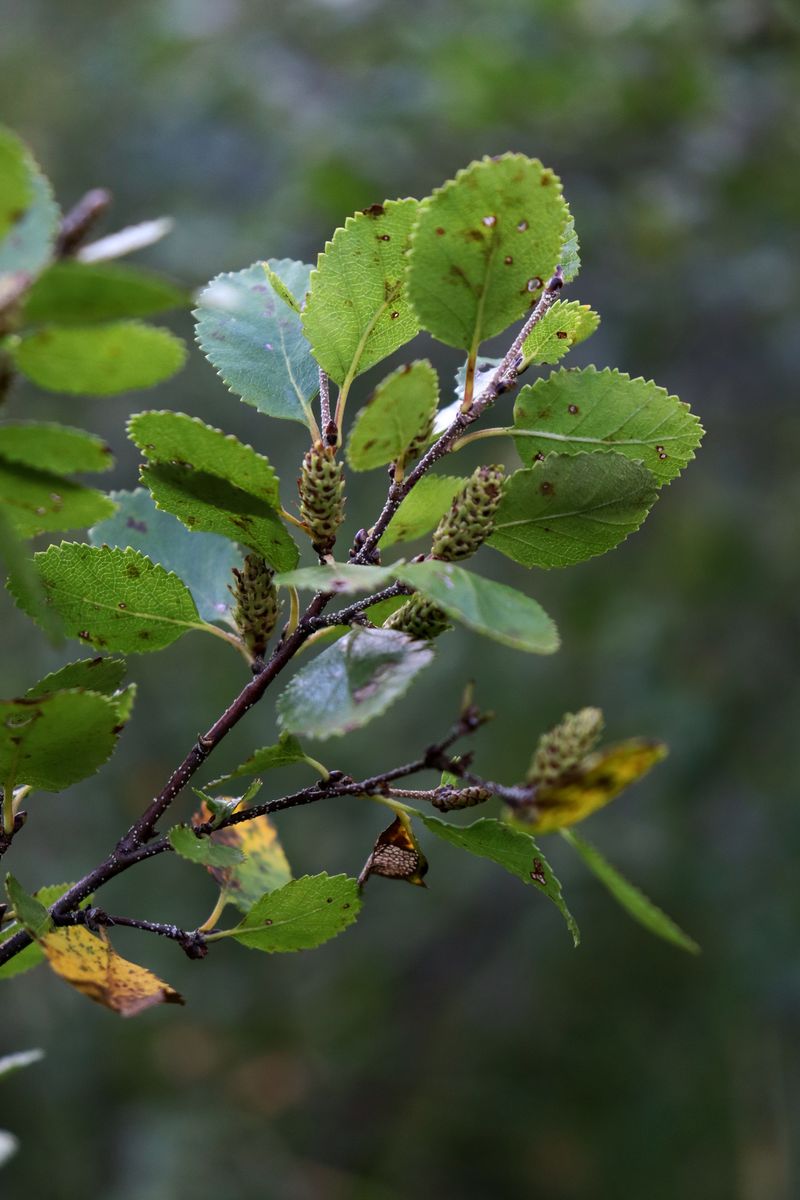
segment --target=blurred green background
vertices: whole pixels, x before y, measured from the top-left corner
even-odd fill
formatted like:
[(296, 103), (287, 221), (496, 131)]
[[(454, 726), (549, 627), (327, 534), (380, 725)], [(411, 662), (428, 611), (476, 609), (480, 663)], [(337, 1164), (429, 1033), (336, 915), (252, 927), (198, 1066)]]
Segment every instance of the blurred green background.
[[(151, 964), (186, 994), (188, 1005), (121, 1022), (39, 971), (3, 986), (1, 1051), (44, 1046), (46, 1061), (0, 1084), (0, 1122), (22, 1138), (22, 1151), (0, 1176), (2, 1197), (122, 1200), (397, 1200), (408, 1195), (586, 1200), (787, 1200), (800, 1194), (798, 1151), (800, 992), (797, 784), (798, 486), (800, 15), (795, 4), (756, 0), (430, 0), (424, 7), (381, 0), (294, 0), (290, 5), (223, 0), (4, 0), (0, 52), (1, 117), (28, 138), (66, 206), (99, 183), (114, 190), (113, 225), (169, 212), (177, 231), (140, 258), (193, 285), (264, 256), (312, 258), (349, 211), (395, 195), (423, 195), (477, 155), (513, 149), (539, 156), (562, 176), (582, 241), (584, 269), (569, 293), (603, 313), (601, 331), (570, 358), (654, 378), (692, 404), (709, 431), (703, 451), (637, 536), (612, 555), (564, 573), (504, 575), (536, 594), (560, 624), (565, 647), (552, 661), (529, 658), (454, 632), (410, 699), (348, 742), (319, 746), (323, 759), (355, 774), (402, 760), (448, 722), (468, 676), (499, 719), (479, 736), (479, 764), (489, 776), (518, 779), (540, 730), (583, 703), (604, 706), (611, 736), (663, 736), (673, 747), (667, 763), (588, 826), (586, 833), (704, 944), (701, 959), (684, 956), (635, 927), (553, 838), (547, 844), (585, 938), (575, 953), (555, 911), (497, 868), (434, 845), (428, 892), (374, 880), (359, 925), (315, 954), (269, 958), (224, 945), (200, 965), (155, 940), (120, 930), (118, 948)], [(240, 662), (223, 646), (188, 637), (164, 653), (133, 662), (139, 709), (112, 764), (65, 796), (38, 796), (12, 868), (30, 886), (84, 873), (241, 684)], [(148, 394), (92, 402), (16, 390), (7, 415), (58, 419), (103, 433), (120, 459), (114, 485), (134, 486), (136, 457), (123, 440), (124, 417), (147, 406), (187, 409), (245, 438), (280, 464), (300, 458), (303, 433), (237, 403), (196, 351), (182, 376)], [(279, 828), (296, 871), (358, 870), (381, 824), (381, 812), (356, 801), (285, 815)], [(110, 909), (192, 924), (206, 916), (215, 890), (197, 869), (165, 858), (144, 866), (103, 893)], [(54, 651), (3, 599), (3, 695), (14, 695), (76, 650)], [(214, 761), (224, 767), (275, 736), (272, 706), (265, 703), (240, 726)], [(377, 500), (379, 480), (357, 481), (350, 512)], [(458, 360), (440, 348), (437, 361), (447, 376)], [(269, 777), (268, 790), (299, 779)]]

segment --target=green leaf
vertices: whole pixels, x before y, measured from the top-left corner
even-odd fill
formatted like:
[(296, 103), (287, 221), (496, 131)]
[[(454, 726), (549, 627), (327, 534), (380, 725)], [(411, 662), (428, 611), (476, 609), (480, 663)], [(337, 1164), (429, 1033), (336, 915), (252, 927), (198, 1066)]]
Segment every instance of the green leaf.
[(277, 570), (292, 570), (300, 557), (297, 547), (271, 504), (215, 475), (172, 464), (157, 463), (141, 469), (140, 475), (159, 509), (174, 514), (190, 530), (217, 534), (243, 544), (260, 554)]
[(322, 566), (302, 568), (275, 576), (274, 582), (277, 587), (294, 587), (301, 590), (321, 590), (337, 594), (351, 594), (381, 590), (397, 577), (397, 563), (382, 567), (376, 566), (337, 563), (330, 566)]
[(304, 876), (262, 897), (230, 934), (238, 941), (251, 948), (269, 952), (283, 952), (314, 948), (336, 936), (355, 921), (361, 906), (356, 880), (343, 875), (331, 876), (324, 873), (314, 876)]
[(18, 597), (18, 603), (42, 628), (55, 645), (61, 640), (61, 630), (60, 623), (54, 611), (47, 607), (44, 590), (32, 559), (28, 557), (28, 547), (24, 545), (4, 510), (0, 505), (0, 559), (8, 570), (7, 588)]
[(301, 313), (311, 267), (304, 264), (291, 262), (291, 260), (284, 260), (290, 263), (292, 267), (296, 269), (296, 282), (301, 285), (302, 289), (299, 296), (295, 296), (281, 277), (268, 261), (263, 261), (261, 265), (268, 280), (274, 291), (281, 301), (297, 314)]
[(23, 1069), (40, 1061), (44, 1058), (44, 1052), (40, 1049), (31, 1049), (31, 1050), (13, 1053), (0, 1057), (0, 1079), (17, 1070)]
[(30, 201), (32, 189), (28, 165), (28, 153), (24, 144), (11, 130), (0, 126), (0, 239), (4, 238), (22, 216)]
[(191, 593), (201, 617), (207, 622), (227, 624), (232, 602), (228, 586), (233, 568), (241, 565), (241, 555), (228, 539), (211, 533), (191, 533), (175, 516), (157, 509), (147, 489), (139, 488), (133, 491), (110, 492), (109, 497), (118, 506), (115, 515), (89, 530), (89, 540), (93, 546), (133, 547), (183, 580)]
[(265, 501), (273, 507), (280, 506), (278, 478), (268, 459), (237, 438), (183, 413), (164, 411), (149, 411), (133, 415), (128, 423), (128, 436), (151, 462), (171, 463), (217, 476)]
[(277, 706), (281, 725), (286, 730), (321, 738), (347, 733), (364, 725), (383, 712), (404, 693), (417, 673), (433, 660), (432, 648), (394, 630), (361, 628), (351, 631), (296, 674), (279, 698)]
[(85, 263), (72, 259), (65, 259), (51, 264), (34, 284), (25, 298), (21, 314), (23, 325), (54, 323), (60, 325), (88, 325), (117, 319), (146, 317), (169, 310), (189, 306), (189, 293), (153, 272), (125, 264), (104, 262)]
[(306, 761), (306, 757), (299, 742), (292, 734), (283, 732), (277, 743), (257, 750), (231, 772), (211, 782), (208, 787), (218, 787), (235, 778), (261, 775), (266, 771), (291, 765)]
[[(318, 368), (303, 334), (300, 318), (271, 287), (262, 262), (241, 271), (218, 275), (201, 293), (195, 314), (197, 321), (196, 335), (199, 345), (228, 388), (265, 415), (312, 424), (310, 402), (319, 389)], [(268, 265), (295, 297), (302, 297), (307, 289), (310, 266), (289, 260), (269, 260)]]
[(587, 866), (631, 917), (657, 936), (693, 954), (700, 954), (700, 946), (688, 935), (681, 930), (674, 921), (648, 899), (641, 891), (622, 876), (600, 853), (594, 846), (570, 831), (561, 830), (562, 837), (576, 850)]
[(270, 819), (267, 814), (226, 827), (209, 835), (216, 845), (233, 849), (243, 856), (243, 861), (223, 868), (209, 867), (210, 872), (224, 894), (226, 902), (231, 902), (246, 914), (268, 892), (272, 892), (288, 883), (292, 875), (285, 853)]
[[(45, 956), (39, 945), (35, 942), (28, 945), (12, 958), (0, 967), (0, 981), (25, 973), (43, 961)], [(49, 885), (37, 890), (33, 898), (47, 909), (72, 886), (71, 882), (63, 884)], [(15, 922), (0, 930), (0, 945), (21, 930), (21, 925)], [(87, 905), (90, 901), (87, 899), (80, 907)]]
[(402, 502), (381, 540), (382, 547), (387, 548), (394, 543), (402, 541), (413, 541), (433, 529), (450, 506), (455, 497), (467, 482), (467, 478), (435, 475), (424, 475)]
[(585, 340), (596, 331), (600, 323), (600, 316), (587, 305), (574, 301), (568, 302), (557, 300), (524, 341), (522, 349), (523, 359), (520, 370), (531, 364), (554, 364), (564, 357), (573, 346)]
[(8, 519), (21, 537), (30, 537), (45, 532), (85, 528), (115, 512), (113, 502), (100, 492), (70, 481), (59, 475), (8, 462), (0, 458), (0, 502)]
[(326, 245), (310, 278), (310, 291), (302, 317), (304, 331), (318, 363), (337, 384), (348, 386), (353, 379), (409, 341), (418, 333), (417, 322), (404, 294), (408, 240), (418, 207), (415, 199), (403, 199), (376, 205), (349, 218)]
[(0, 243), (0, 275), (22, 272), (34, 277), (46, 266), (51, 256), (60, 224), (60, 211), (54, 199), (51, 185), (29, 152), (26, 159), (30, 196), (23, 216), (17, 220)]
[[(45, 590), (48, 606), (60, 616), (65, 634), (110, 652), (141, 652), (158, 650), (170, 644), (188, 630), (204, 628), (191, 595), (181, 580), (133, 549), (95, 548), (83, 544), (62, 542), (34, 555), (34, 566)], [(13, 583), (8, 586), (19, 607), (37, 620), (28, 595)]]
[(435, 603), (449, 616), (475, 631), (513, 648), (533, 653), (548, 654), (558, 649), (559, 639), (555, 624), (536, 601), (505, 585), (485, 579), (451, 563), (428, 561), (397, 568), (398, 577)]
[(37, 697), (0, 701), (0, 780), (12, 780), (15, 786), (27, 784), (45, 791), (57, 792), (95, 773), (110, 757), (116, 744), (119, 717), (117, 705), (111, 697), (88, 691), (70, 690)]
[(516, 472), (504, 482), (502, 499), (495, 515), (494, 531), (486, 543), (526, 567), (565, 567), (611, 550), (640, 526), (657, 497), (657, 481), (647, 469), (619, 454), (552, 454), (531, 469)]
[(208, 837), (198, 837), (192, 828), (186, 825), (178, 825), (169, 830), (167, 836), (174, 851), (187, 860), (208, 867), (225, 868), (242, 862), (244, 857), (241, 851), (234, 847), (216, 843)]
[(171, 377), (183, 366), (186, 356), (184, 342), (167, 330), (131, 321), (120, 321), (113, 324), (70, 328), (50, 326), (22, 336), (13, 353), (17, 368), (40, 387), (57, 392), (103, 396), (149, 387)]
[(114, 466), (114, 460), (110, 447), (100, 438), (90, 433), (53, 423), (33, 422), (17, 422), (0, 425), (0, 456), (10, 462), (61, 475), (77, 472), (103, 472)]
[(347, 450), (348, 463), (354, 470), (363, 471), (373, 469), (404, 458), (413, 443), (426, 436), (438, 404), (438, 376), (428, 360), (420, 360), (397, 369), (379, 384), (358, 414), (350, 435)]
[(25, 699), (34, 699), (59, 691), (78, 689), (83, 689), (110, 696), (120, 688), (126, 669), (126, 660), (107, 657), (93, 657), (72, 662), (47, 675), (25, 693)]
[(13, 875), (9, 872), (6, 876), (6, 892), (9, 900), (14, 909), (17, 921), (31, 936), (38, 939), (52, 928), (52, 920), (46, 907), (37, 899), (25, 891)]
[(535, 841), (531, 836), (493, 818), (483, 818), (467, 826), (458, 826), (444, 822), (435, 817), (423, 816), (422, 820), (427, 828), (444, 840), (475, 855), (489, 859), (501, 866), (526, 884), (534, 886), (551, 900), (560, 911), (569, 929), (576, 947), (580, 940), (578, 927), (564, 901), (560, 883)]
[(531, 462), (539, 455), (555, 450), (565, 454), (578, 454), (589, 451), (614, 451), (646, 466), (661, 485), (675, 478), (694, 456), (704, 431), (697, 418), (684, 403), (653, 383), (640, 378), (634, 379), (616, 370), (589, 367), (582, 370), (560, 370), (522, 390), (517, 398), (514, 411), (516, 446), (524, 462)]
[(579, 273), (581, 265), (579, 250), (579, 240), (575, 228), (574, 219), (570, 213), (563, 237), (559, 260), (565, 283), (572, 282)]
[(537, 160), (510, 153), (498, 159), (485, 158), (462, 171), (420, 204), (409, 257), (408, 294), (421, 326), (443, 342), (474, 354), (482, 341), (501, 332), (526, 313), (557, 266), (569, 214), (558, 177)]

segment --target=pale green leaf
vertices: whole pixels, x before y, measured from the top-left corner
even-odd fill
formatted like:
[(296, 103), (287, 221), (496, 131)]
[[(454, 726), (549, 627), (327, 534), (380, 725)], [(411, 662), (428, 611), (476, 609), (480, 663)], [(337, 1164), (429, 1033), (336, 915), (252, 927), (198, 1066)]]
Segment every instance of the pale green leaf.
[(286, 730), (321, 738), (347, 733), (364, 725), (383, 712), (405, 692), (418, 672), (432, 661), (433, 651), (430, 645), (414, 641), (396, 630), (359, 628), (354, 630), (324, 651), (295, 675), (279, 698), (277, 706), (281, 725)]
[(32, 197), (32, 189), (28, 163), (28, 153), (24, 143), (10, 130), (0, 125), (0, 241), (21, 218)]
[(655, 935), (693, 954), (700, 953), (700, 946), (668, 916), (648, 899), (641, 891), (622, 876), (600, 853), (595, 847), (571, 831), (562, 830), (562, 837), (576, 850), (587, 866), (631, 917)]
[(93, 657), (72, 662), (47, 675), (25, 693), (26, 699), (33, 699), (59, 691), (77, 689), (84, 689), (110, 696), (120, 688), (126, 669), (125, 659), (106, 657)]
[(296, 285), (300, 286), (302, 290), (298, 296), (293, 293), (269, 261), (264, 261), (261, 265), (268, 280), (274, 291), (281, 301), (297, 314), (301, 313), (307, 287), (308, 278), (312, 267), (286, 260), (294, 270), (291, 276)]
[(110, 448), (101, 438), (87, 432), (53, 423), (33, 422), (16, 422), (0, 425), (0, 456), (7, 461), (60, 475), (78, 472), (103, 472), (114, 466), (114, 459)]
[(59, 475), (0, 459), (0, 502), (8, 519), (21, 537), (31, 537), (41, 533), (85, 528), (110, 516), (115, 510), (113, 502), (101, 492), (70, 481)]
[(408, 240), (417, 209), (417, 200), (403, 199), (376, 205), (348, 219), (327, 244), (310, 278), (310, 290), (302, 318), (304, 330), (318, 363), (337, 384), (344, 385), (412, 339), (418, 331), (417, 321), (404, 294)]
[(259, 554), (277, 570), (292, 570), (300, 557), (297, 546), (271, 504), (215, 475), (172, 464), (156, 463), (140, 470), (141, 481), (148, 487), (158, 508), (175, 515), (189, 530), (217, 534), (245, 545)]
[(307, 760), (299, 741), (291, 734), (282, 732), (277, 743), (257, 750), (229, 773), (211, 782), (208, 787), (218, 787), (235, 778), (261, 775), (266, 771), (300, 763)]
[(403, 500), (381, 539), (383, 549), (399, 541), (412, 541), (433, 530), (450, 506), (453, 500), (467, 482), (467, 478), (435, 475), (424, 475)]
[(330, 592), (336, 595), (378, 591), (387, 586), (396, 576), (396, 569), (399, 564), (393, 564), (386, 566), (376, 566), (336, 563), (329, 566), (322, 566), (302, 568), (275, 576), (274, 583), (279, 587), (294, 587), (301, 590), (322, 591)]
[(251, 493), (274, 508), (280, 505), (278, 478), (268, 459), (237, 438), (183, 413), (164, 411), (149, 411), (136, 414), (128, 421), (128, 436), (150, 462), (169, 463), (218, 476), (241, 490)]
[(72, 259), (63, 259), (48, 267), (26, 295), (21, 314), (23, 325), (51, 323), (59, 325), (87, 325), (124, 318), (148, 317), (172, 309), (189, 306), (189, 293), (153, 272), (120, 263), (85, 263)]
[(149, 387), (174, 375), (184, 364), (187, 352), (183, 341), (167, 330), (131, 321), (122, 321), (105, 325), (74, 327), (49, 326), (24, 335), (12, 352), (17, 368), (40, 387), (57, 392), (104, 396)]
[(50, 260), (60, 224), (60, 212), (53, 195), (52, 187), (29, 152), (26, 158), (26, 164), (30, 194), (24, 213), (0, 242), (0, 276), (20, 272), (32, 277), (39, 273)]
[(653, 383), (640, 378), (633, 379), (617, 370), (589, 368), (581, 370), (560, 370), (522, 390), (518, 395), (514, 411), (516, 446), (524, 462), (531, 462), (539, 455), (555, 451), (565, 454), (612, 450), (644, 465), (661, 485), (675, 478), (694, 456), (703, 434), (702, 426), (686, 404)]
[(505, 329), (529, 310), (557, 266), (569, 213), (561, 194), (561, 182), (537, 160), (509, 153), (497, 159), (486, 158), (471, 165), (421, 203), (412, 238), (408, 272), (408, 294), (421, 326), (445, 343), (475, 353), (481, 342)]
[[(141, 652), (158, 650), (168, 645), (189, 630), (204, 628), (191, 595), (181, 580), (133, 549), (95, 548), (80, 543), (62, 543), (34, 556), (34, 565), (45, 591), (47, 605), (60, 616), (65, 634), (109, 652)], [(19, 607), (37, 620), (27, 595), (11, 582), (10, 589)]]
[(531, 885), (549, 898), (560, 911), (577, 946), (580, 940), (578, 927), (564, 901), (560, 883), (534, 839), (529, 835), (493, 818), (484, 818), (466, 826), (456, 826), (431, 816), (423, 816), (422, 820), (428, 829), (444, 840), (475, 855), (489, 859), (501, 866), (526, 884)]
[(225, 868), (243, 861), (243, 853), (236, 847), (220, 844), (205, 836), (198, 836), (190, 826), (178, 825), (169, 830), (167, 836), (174, 851), (182, 857), (194, 863), (208, 867)]
[(568, 302), (557, 300), (527, 337), (522, 346), (523, 362), (520, 371), (531, 364), (545, 365), (557, 363), (575, 345), (585, 340), (596, 331), (600, 323), (600, 316), (587, 305), (574, 301)]
[[(228, 388), (265, 415), (293, 420), (309, 425), (311, 420), (310, 402), (317, 392), (319, 385), (318, 369), (302, 330), (300, 316), (277, 295), (266, 276), (263, 263), (257, 263), (242, 271), (218, 275), (201, 293), (195, 315), (197, 319), (196, 335), (199, 345)], [(269, 260), (268, 265), (295, 298), (302, 298), (306, 291), (311, 267), (289, 260)]]
[(365, 471), (403, 459), (412, 445), (427, 437), (438, 403), (438, 376), (428, 360), (420, 360), (397, 369), (379, 384), (357, 416), (348, 441), (347, 456), (349, 464), (354, 470)]
[(236, 940), (251, 948), (269, 952), (283, 952), (314, 948), (336, 936), (356, 920), (361, 904), (356, 880), (343, 875), (331, 876), (323, 873), (315, 876), (304, 876), (262, 897), (231, 933)]
[(578, 276), (581, 265), (579, 250), (579, 240), (575, 228), (574, 219), (570, 213), (563, 237), (559, 260), (565, 284), (571, 282)]
[(116, 744), (119, 716), (117, 705), (112, 697), (89, 691), (70, 690), (37, 697), (0, 701), (0, 779), (13, 781), (15, 786), (27, 784), (44, 791), (57, 792), (95, 773), (110, 757)]
[(89, 540), (93, 546), (133, 547), (182, 579), (191, 593), (201, 617), (207, 622), (227, 624), (233, 602), (228, 586), (232, 579), (232, 569), (241, 565), (241, 555), (228, 539), (212, 533), (191, 533), (175, 516), (157, 509), (147, 489), (141, 488), (132, 491), (110, 492), (109, 497), (118, 506), (115, 515), (89, 530)]
[(531, 469), (518, 471), (504, 482), (502, 499), (495, 515), (494, 530), (486, 543), (526, 567), (565, 567), (611, 550), (640, 526), (657, 497), (657, 481), (647, 469), (620, 454), (585, 454), (572, 455), (551, 454)]
[(398, 578), (438, 605), (449, 616), (477, 632), (513, 648), (533, 653), (548, 654), (558, 649), (559, 639), (555, 624), (537, 602), (512, 588), (476, 575), (454, 564), (432, 560), (395, 568)]

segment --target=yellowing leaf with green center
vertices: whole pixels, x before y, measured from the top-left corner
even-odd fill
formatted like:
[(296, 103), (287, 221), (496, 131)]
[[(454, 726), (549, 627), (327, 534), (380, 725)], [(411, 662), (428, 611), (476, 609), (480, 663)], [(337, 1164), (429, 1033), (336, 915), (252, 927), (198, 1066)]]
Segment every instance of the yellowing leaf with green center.
[(60, 791), (96, 772), (112, 753), (117, 739), (119, 718), (118, 707), (113, 698), (95, 692), (70, 690), (32, 698), (0, 701), (0, 778), (18, 785), (27, 784), (45, 791)]
[(454, 564), (434, 560), (395, 568), (398, 578), (414, 588), (453, 618), (476, 632), (515, 649), (533, 653), (549, 654), (558, 650), (559, 638), (554, 622), (537, 602), (511, 587), (481, 577)]
[(189, 293), (153, 272), (126, 264), (105, 262), (85, 263), (72, 259), (65, 259), (54, 263), (41, 275), (27, 294), (22, 309), (22, 321), (25, 326), (48, 323), (63, 325), (86, 325), (123, 318), (145, 317), (188, 305)]
[(73, 327), (48, 326), (23, 336), (12, 352), (16, 367), (40, 387), (57, 392), (103, 396), (149, 387), (171, 377), (183, 366), (186, 356), (185, 344), (168, 330), (130, 321), (122, 321), (104, 325)]
[[(312, 425), (311, 401), (319, 389), (318, 367), (303, 333), (300, 316), (271, 285), (264, 263), (256, 263), (245, 270), (217, 275), (201, 293), (196, 311), (198, 344), (231, 392), (266, 415)], [(269, 260), (270, 273), (278, 276), (287, 290), (299, 303), (307, 291), (311, 266), (290, 260)]]
[(578, 454), (595, 451), (614, 451), (644, 465), (661, 485), (674, 479), (693, 457), (705, 431), (685, 403), (650, 381), (634, 379), (616, 370), (589, 367), (582, 370), (560, 370), (522, 390), (518, 395), (514, 410), (515, 442), (521, 458), (527, 462), (556, 449), (561, 454)]
[(302, 317), (304, 332), (321, 367), (346, 392), (353, 379), (409, 341), (418, 331), (417, 321), (404, 294), (409, 234), (417, 211), (417, 200), (403, 199), (376, 205), (348, 219), (327, 244), (310, 278), (310, 291)]
[(343, 875), (330, 876), (324, 873), (294, 880), (260, 898), (234, 930), (224, 932), (246, 946), (267, 952), (286, 952), (313, 948), (335, 937), (356, 920), (361, 904), (356, 880)]
[(116, 509), (113, 502), (101, 492), (70, 481), (59, 475), (6, 461), (0, 457), (0, 502), (9, 521), (21, 537), (30, 537), (43, 533), (85, 528), (112, 515)]
[(550, 454), (531, 469), (517, 472), (504, 481), (502, 497), (494, 518), (494, 530), (486, 543), (525, 567), (566, 567), (603, 553), (615, 547), (640, 526), (657, 498), (657, 481), (649, 470), (618, 453), (600, 454), (583, 453), (573, 456), (566, 454)]
[(439, 475), (424, 475), (403, 500), (381, 539), (381, 546), (385, 548), (399, 541), (412, 541), (433, 530), (456, 496), (468, 481), (466, 477), (458, 477)]
[(557, 300), (526, 338), (522, 346), (523, 361), (520, 370), (531, 364), (554, 364), (564, 357), (573, 346), (587, 339), (596, 331), (600, 323), (600, 316), (587, 305), (574, 301), (568, 302)]
[(4, 127), (0, 127), (0, 240), (4, 238), (22, 216), (30, 201), (32, 191), (27, 162), (28, 153), (25, 146), (16, 135)]
[[(226, 901), (235, 904), (241, 911), (248, 913), (261, 897), (282, 887), (292, 879), (292, 872), (274, 826), (267, 814), (211, 833), (208, 839), (217, 849), (239, 854), (240, 861), (219, 865), (209, 864), (209, 871), (225, 894)], [(205, 804), (194, 823), (201, 823), (209, 820), (210, 812)]]
[(403, 459), (411, 446), (427, 436), (438, 402), (438, 376), (428, 360), (420, 360), (399, 368), (380, 383), (358, 414), (350, 435), (347, 450), (348, 462), (354, 470), (365, 471)]
[(36, 422), (14, 422), (0, 425), (0, 456), (9, 462), (60, 475), (76, 472), (101, 472), (114, 467), (114, 460), (110, 447), (100, 438), (87, 432), (52, 423)]
[(409, 253), (408, 294), (421, 326), (443, 342), (475, 354), (481, 342), (501, 332), (528, 311), (557, 266), (569, 214), (558, 177), (538, 161), (515, 153), (496, 159), (486, 158), (471, 165), (421, 203)]
[(183, 997), (174, 989), (145, 968), (126, 959), (115, 952), (106, 936), (97, 936), (81, 925), (56, 929), (39, 939), (41, 946), (52, 970), (75, 989), (92, 1000), (126, 1017), (134, 1016), (157, 1004), (184, 1004)]
[(427, 828), (438, 837), (475, 855), (489, 859), (514, 875), (524, 883), (533, 886), (549, 898), (561, 913), (572, 936), (574, 945), (578, 945), (580, 938), (578, 927), (564, 901), (560, 883), (534, 839), (528, 834), (493, 818), (483, 818), (467, 826), (458, 826), (425, 815), (422, 819)]
[(637, 887), (624, 878), (593, 845), (564, 829), (561, 834), (583, 860), (585, 864), (633, 919), (657, 936), (692, 954), (700, 954), (700, 946), (688, 935), (665, 913), (659, 908)]
[(578, 823), (613, 800), (625, 789), (638, 781), (658, 762), (666, 756), (667, 748), (663, 743), (644, 739), (631, 739), (617, 745), (592, 753), (563, 779), (551, 785), (540, 786), (535, 796), (536, 816), (529, 826), (536, 833), (547, 833)]
[(289, 683), (277, 702), (280, 723), (285, 730), (320, 738), (346, 733), (361, 727), (383, 712), (406, 691), (413, 679), (433, 658), (433, 649), (395, 630), (359, 628), (353, 630), (299, 671)]
[[(60, 617), (64, 633), (110, 652), (142, 652), (162, 649), (191, 629), (205, 629), (189, 591), (180, 579), (133, 549), (96, 548), (78, 543), (61, 543), (35, 555), (33, 565), (44, 590), (47, 606)], [(9, 588), (19, 607), (36, 620), (40, 620), (27, 591), (12, 583)]]
[(169, 830), (167, 836), (174, 851), (180, 856), (194, 863), (210, 868), (225, 868), (242, 861), (242, 853), (237, 848), (214, 843), (207, 836), (198, 836), (190, 826), (178, 825)]
[(277, 476), (268, 459), (237, 438), (183, 413), (164, 411), (149, 411), (136, 414), (128, 421), (128, 436), (150, 462), (167, 463), (218, 476), (240, 489), (250, 493), (275, 508), (280, 504)]

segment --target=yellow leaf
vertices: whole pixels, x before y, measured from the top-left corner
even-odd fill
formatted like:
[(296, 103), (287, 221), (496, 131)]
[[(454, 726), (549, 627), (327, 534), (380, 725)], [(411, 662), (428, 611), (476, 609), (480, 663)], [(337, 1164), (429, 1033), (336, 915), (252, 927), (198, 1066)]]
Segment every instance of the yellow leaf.
[(644, 739), (631, 739), (589, 755), (565, 778), (553, 784), (540, 787), (536, 794), (536, 820), (527, 828), (536, 833), (546, 833), (576, 824), (607, 804), (626, 788), (640, 779), (659, 761), (667, 755), (667, 748), (663, 743)]
[[(244, 854), (244, 861), (225, 868), (207, 868), (231, 902), (246, 913), (265, 894), (283, 886), (292, 879), (291, 870), (276, 830), (267, 814), (220, 830), (209, 835), (213, 842), (239, 849)], [(211, 819), (211, 812), (204, 804), (200, 812), (194, 819), (194, 824), (201, 824)]]
[(39, 941), (53, 971), (84, 995), (124, 1016), (133, 1016), (158, 1003), (185, 1003), (182, 996), (148, 970), (123, 958), (114, 951), (106, 936), (97, 936), (81, 925), (53, 930)]

